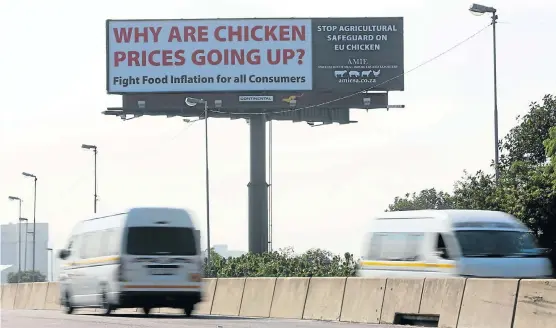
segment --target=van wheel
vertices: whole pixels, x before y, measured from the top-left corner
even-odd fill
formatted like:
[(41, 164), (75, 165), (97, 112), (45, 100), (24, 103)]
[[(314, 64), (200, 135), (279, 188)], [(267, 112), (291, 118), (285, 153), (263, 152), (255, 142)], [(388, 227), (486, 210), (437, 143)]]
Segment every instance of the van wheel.
[(147, 307), (143, 307), (143, 313), (147, 316), (150, 314), (151, 310), (151, 308)]
[(67, 314), (71, 314), (73, 313), (75, 308), (72, 306), (69, 292), (67, 291), (66, 290), (65, 295), (63, 300), (63, 304), (64, 312)]
[(191, 317), (192, 315), (192, 314), (194, 307), (191, 305), (189, 305), (184, 308), (184, 313), (186, 317)]
[(110, 315), (113, 310), (113, 308), (111, 304), (110, 304), (106, 293), (103, 289), (103, 291), (101, 295), (101, 304), (102, 314), (105, 315)]

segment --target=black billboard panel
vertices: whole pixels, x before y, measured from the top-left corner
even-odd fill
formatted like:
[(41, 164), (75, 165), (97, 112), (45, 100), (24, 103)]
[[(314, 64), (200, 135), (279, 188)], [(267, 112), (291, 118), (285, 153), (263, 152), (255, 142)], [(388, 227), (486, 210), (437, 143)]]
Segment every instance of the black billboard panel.
[(378, 91), (404, 90), (403, 18), (312, 18), (313, 62), (313, 71), (314, 91), (325, 90), (359, 90), (371, 88)]

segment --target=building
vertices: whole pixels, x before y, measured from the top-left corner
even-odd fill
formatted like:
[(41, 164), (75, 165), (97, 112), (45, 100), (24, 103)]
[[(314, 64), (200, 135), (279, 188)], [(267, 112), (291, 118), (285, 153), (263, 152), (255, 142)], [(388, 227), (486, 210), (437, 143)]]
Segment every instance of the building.
[[(0, 265), (10, 265), (12, 266), (1, 271), (1, 284), (7, 283), (9, 273), (18, 271), (20, 267), (19, 256), (19, 247), (21, 241), (21, 270), (32, 270), (33, 252), (32, 250), (33, 246), (33, 223), (12, 224), (8, 224), (0, 225), (0, 240), (1, 244), (0, 251)], [(48, 251), (48, 234), (49, 230), (48, 223), (36, 223), (35, 265), (35, 270), (40, 272), (49, 278), (49, 267), (50, 255)], [(25, 234), (26, 228), (28, 233)]]

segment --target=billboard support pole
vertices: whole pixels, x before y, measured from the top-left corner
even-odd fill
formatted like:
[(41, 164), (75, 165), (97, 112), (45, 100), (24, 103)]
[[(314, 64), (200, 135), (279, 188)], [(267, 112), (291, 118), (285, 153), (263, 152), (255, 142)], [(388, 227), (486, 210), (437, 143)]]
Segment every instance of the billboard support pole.
[(250, 181), (248, 185), (249, 212), (248, 216), (249, 252), (260, 254), (268, 251), (268, 185), (266, 181), (266, 118), (262, 115), (254, 115), (249, 119), (250, 135)]

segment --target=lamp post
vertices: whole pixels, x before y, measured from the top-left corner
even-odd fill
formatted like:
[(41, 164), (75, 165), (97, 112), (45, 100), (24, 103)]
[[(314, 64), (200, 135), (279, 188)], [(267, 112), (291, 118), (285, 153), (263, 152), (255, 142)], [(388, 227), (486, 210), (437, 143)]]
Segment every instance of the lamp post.
[(191, 107), (193, 107), (198, 104), (204, 104), (205, 135), (205, 180), (206, 202), (206, 212), (207, 234), (207, 265), (210, 269), (210, 253), (211, 249), (210, 236), (210, 213), (209, 182), (209, 168), (208, 145), (208, 105), (206, 100), (189, 97), (185, 98), (185, 104)]
[(53, 249), (51, 248), (47, 248), (47, 251), (50, 252), (51, 265), (50, 266), (51, 280), (49, 281), (53, 282), (54, 281), (53, 278), (53, 263), (54, 265), (53, 258), (54, 258), (53, 253)]
[(93, 150), (94, 156), (94, 213), (98, 212), (97, 211), (97, 204), (98, 200), (97, 189), (97, 156), (98, 152), (97, 147), (96, 145), (92, 145), (82, 144), (81, 148), (84, 149), (89, 150)]
[(34, 179), (34, 195), (33, 216), (33, 241), (32, 246), (33, 244), (32, 261), (32, 271), (35, 271), (35, 255), (36, 251), (35, 247), (36, 237), (35, 239), (36, 227), (36, 205), (37, 185), (37, 180), (38, 180), (36, 176), (30, 173), (24, 172), (22, 172), (22, 176), (29, 177)]
[(499, 179), (499, 156), (498, 123), (498, 110), (497, 87), (497, 66), (496, 43), (496, 25), (498, 18), (497, 11), (495, 8), (482, 5), (478, 4), (473, 4), (469, 9), (472, 14), (479, 16), (487, 13), (491, 13), (491, 22), (493, 29), (493, 71), (494, 79), (493, 77), (494, 91), (494, 128), (495, 150), (495, 157), (494, 161), (495, 167), (495, 179), (497, 183)]
[(25, 243), (24, 247), (24, 251), (23, 260), (24, 264), (23, 271), (28, 271), (26, 270), (27, 268), (27, 246), (28, 240), (27, 242), (28, 228), (28, 219), (26, 218), (21, 218), (20, 216), (19, 221), (19, 223), (21, 227), (21, 222), (25, 222), (25, 238), (24, 243)]
[[(21, 271), (21, 225), (18, 221), (18, 270), (18, 275)], [(22, 213), (22, 199), (18, 197), (14, 196), (8, 196), (9, 200), (14, 201), (18, 200), (19, 204), (18, 220), (20, 220)]]

